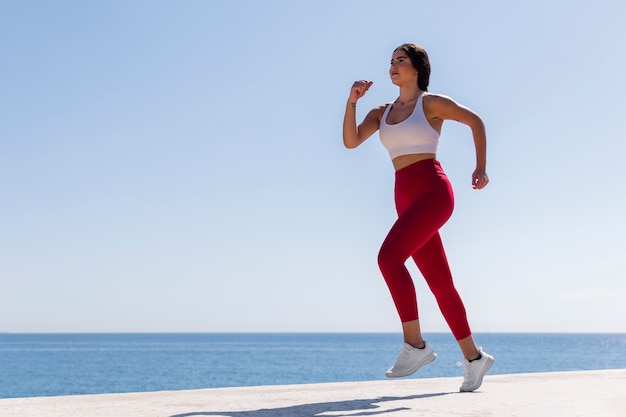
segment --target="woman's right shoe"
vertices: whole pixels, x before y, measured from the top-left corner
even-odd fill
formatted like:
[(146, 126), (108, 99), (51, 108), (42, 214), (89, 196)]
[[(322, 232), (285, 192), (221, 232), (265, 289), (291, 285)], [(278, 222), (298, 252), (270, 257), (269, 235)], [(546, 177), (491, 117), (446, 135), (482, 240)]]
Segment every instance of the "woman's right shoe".
[(479, 347), (480, 358), (470, 362), (465, 358), (462, 364), (464, 368), (464, 380), (460, 388), (460, 392), (471, 392), (479, 388), (482, 384), (483, 379), (485, 375), (491, 368), (494, 362), (494, 357), (486, 353)]
[(409, 376), (425, 365), (435, 360), (438, 356), (432, 350), (428, 342), (425, 342), (425, 347), (421, 349), (414, 347), (407, 343), (405, 343), (395, 363), (385, 374), (388, 378), (402, 377)]

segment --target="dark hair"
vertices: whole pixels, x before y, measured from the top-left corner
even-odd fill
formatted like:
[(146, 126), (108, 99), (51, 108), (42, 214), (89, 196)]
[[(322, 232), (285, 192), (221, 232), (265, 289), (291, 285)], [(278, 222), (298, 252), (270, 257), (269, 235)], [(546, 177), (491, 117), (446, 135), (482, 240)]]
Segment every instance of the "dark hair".
[(415, 44), (407, 43), (398, 47), (395, 51), (400, 50), (404, 51), (410, 59), (414, 68), (417, 70), (418, 74), (418, 81), (417, 79), (418, 87), (423, 91), (428, 91), (429, 80), (431, 71), (429, 59), (425, 49)]

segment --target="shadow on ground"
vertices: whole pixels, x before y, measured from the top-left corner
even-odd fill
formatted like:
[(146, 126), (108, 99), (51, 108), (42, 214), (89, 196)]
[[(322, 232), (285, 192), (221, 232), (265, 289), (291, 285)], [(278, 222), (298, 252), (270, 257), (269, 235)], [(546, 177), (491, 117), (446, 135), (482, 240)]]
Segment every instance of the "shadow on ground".
[[(209, 416), (232, 417), (314, 417), (322, 415), (325, 413), (331, 413), (332, 417), (351, 416), (349, 417), (380, 415), (387, 413), (411, 409), (407, 407), (391, 408), (382, 408), (380, 404), (394, 401), (420, 399), (448, 395), (451, 393), (434, 393), (400, 397), (381, 397), (373, 399), (365, 399), (331, 402), (317, 403), (297, 405), (286, 407), (254, 410), (248, 411), (202, 411), (179, 414), (170, 417), (192, 417)], [(340, 414), (344, 412), (349, 414)]]

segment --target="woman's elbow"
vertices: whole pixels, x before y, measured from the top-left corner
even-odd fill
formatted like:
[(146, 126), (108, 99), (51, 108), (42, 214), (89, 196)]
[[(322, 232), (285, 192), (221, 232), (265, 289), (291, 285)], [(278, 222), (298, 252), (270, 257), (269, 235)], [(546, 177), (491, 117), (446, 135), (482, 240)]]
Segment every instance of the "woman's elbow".
[(485, 125), (482, 119), (479, 115), (475, 114), (473, 114), (467, 124), (473, 130), (485, 130)]
[(343, 139), (343, 143), (346, 149), (353, 149), (357, 147), (359, 144), (358, 136), (354, 137), (350, 136), (346, 136), (344, 135)]

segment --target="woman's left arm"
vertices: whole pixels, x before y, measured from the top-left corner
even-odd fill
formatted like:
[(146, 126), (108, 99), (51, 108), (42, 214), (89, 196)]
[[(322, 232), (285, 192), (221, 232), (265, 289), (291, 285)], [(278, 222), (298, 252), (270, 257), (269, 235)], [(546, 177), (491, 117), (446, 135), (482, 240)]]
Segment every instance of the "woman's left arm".
[(475, 189), (482, 189), (488, 184), (489, 180), (486, 171), (486, 149), (487, 145), (485, 125), (479, 115), (468, 108), (457, 103), (449, 97), (439, 95), (429, 94), (426, 103), (427, 117), (442, 120), (453, 120), (471, 127), (476, 153), (476, 168), (472, 175), (472, 187)]

